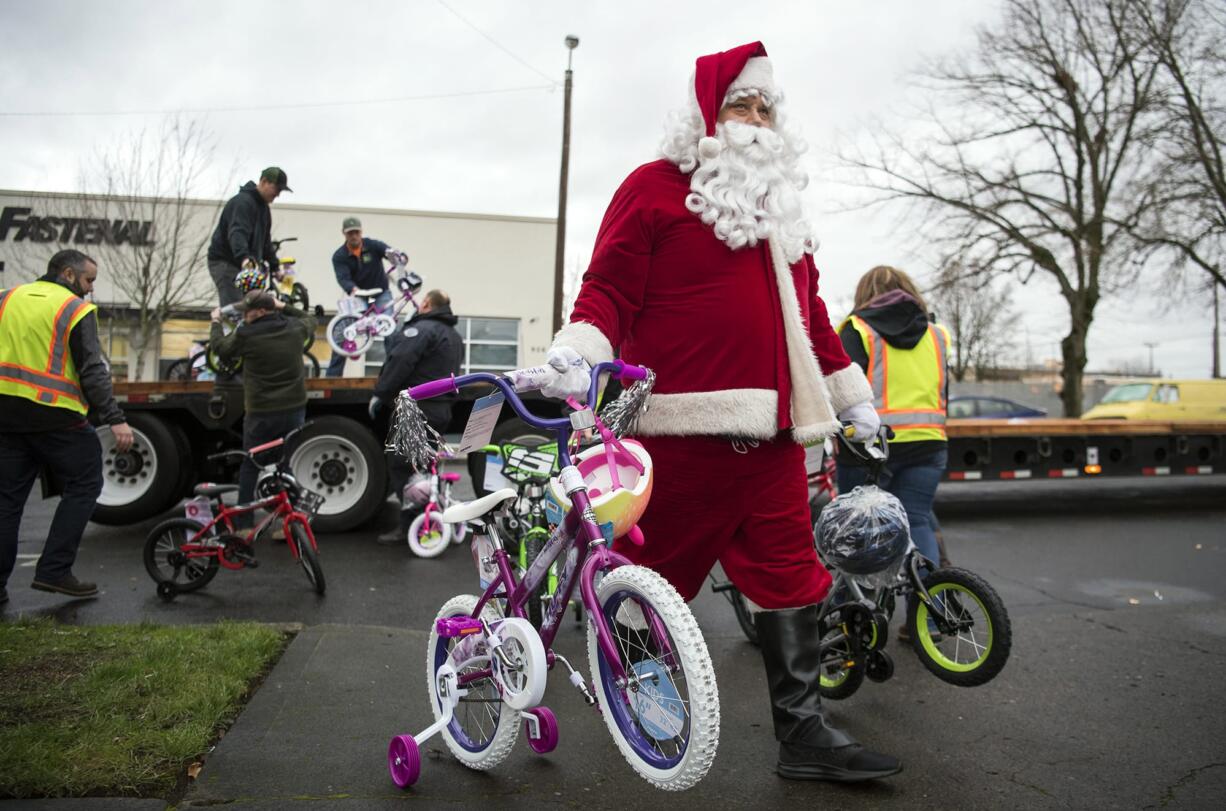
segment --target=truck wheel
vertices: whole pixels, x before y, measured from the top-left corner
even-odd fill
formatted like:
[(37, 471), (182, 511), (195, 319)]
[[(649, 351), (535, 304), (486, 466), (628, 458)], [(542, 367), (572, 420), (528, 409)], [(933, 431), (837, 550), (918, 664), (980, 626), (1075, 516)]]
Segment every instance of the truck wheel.
[(180, 464), (185, 463), (190, 467), (190, 458), (181, 460), (181, 450), (187, 446), (186, 438), (177, 438), (178, 428), (163, 422), (154, 416), (137, 412), (128, 415), (128, 423), (134, 434), (133, 447), (124, 453), (116, 452), (114, 437), (108, 428), (99, 429), (98, 436), (102, 447), (104, 484), (92, 517), (93, 522), (110, 525), (130, 524), (155, 516), (170, 506), (176, 494), (176, 488), (182, 477)]
[(372, 517), (383, 501), (387, 489), (386, 468), (380, 444), (368, 428), (349, 418), (333, 415), (315, 418), (297, 438), (290, 460), (291, 471), (297, 480), (307, 488), (322, 495), (325, 500), (312, 524), (319, 532), (337, 532), (352, 529)]

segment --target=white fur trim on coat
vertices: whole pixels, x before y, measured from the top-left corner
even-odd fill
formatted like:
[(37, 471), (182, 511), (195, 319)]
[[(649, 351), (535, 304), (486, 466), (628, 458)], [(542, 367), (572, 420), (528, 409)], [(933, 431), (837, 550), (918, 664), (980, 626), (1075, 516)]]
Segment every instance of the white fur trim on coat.
[(777, 409), (778, 395), (774, 390), (757, 388), (669, 394), (652, 393), (647, 408), (640, 416), (635, 433), (644, 436), (699, 436), (722, 435), (752, 439), (771, 440), (777, 435)]
[(768, 241), (778, 289), (785, 332), (791, 390), (790, 411), (793, 425), (792, 432), (794, 441), (802, 445), (812, 444), (837, 431), (839, 424), (802, 318), (798, 299), (789, 266), (779, 245), (773, 240)]
[(860, 367), (856, 363), (852, 363), (847, 367), (825, 377), (831, 398), (831, 404), (837, 415), (850, 406), (867, 402), (871, 403), (874, 398), (872, 389)]
[(573, 322), (565, 325), (558, 331), (553, 340), (552, 347), (565, 346), (574, 349), (592, 366), (602, 362), (613, 361), (613, 350), (610, 342), (601, 330), (591, 323), (583, 322)]

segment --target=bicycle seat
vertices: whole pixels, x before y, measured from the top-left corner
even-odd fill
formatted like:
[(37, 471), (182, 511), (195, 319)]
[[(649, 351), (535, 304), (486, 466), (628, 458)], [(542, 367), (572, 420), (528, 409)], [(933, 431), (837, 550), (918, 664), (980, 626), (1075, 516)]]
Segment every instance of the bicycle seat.
[(440, 474), (440, 478), (445, 481), (454, 483), (458, 481), (461, 477), (460, 473), (448, 472)]
[(351, 291), (352, 295), (366, 297), (377, 297), (385, 291), (379, 288), (363, 289), (356, 289)]
[(238, 491), (238, 484), (231, 484), (207, 483), (196, 484), (193, 489), (194, 495), (208, 497), (209, 498), (232, 492)]
[(479, 518), (503, 502), (517, 497), (517, 491), (513, 488), (503, 488), (478, 499), (468, 502), (453, 505), (442, 513), (440, 520), (445, 523), (459, 523)]

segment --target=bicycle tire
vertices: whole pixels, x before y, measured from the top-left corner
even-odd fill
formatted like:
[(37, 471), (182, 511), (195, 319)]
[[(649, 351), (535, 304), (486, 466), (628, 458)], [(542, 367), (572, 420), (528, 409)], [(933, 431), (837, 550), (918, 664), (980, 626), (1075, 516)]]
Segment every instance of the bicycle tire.
[(192, 370), (192, 358), (185, 357), (173, 361), (167, 368), (163, 379), (169, 381), (189, 381), (193, 379)]
[[(509, 755), (518, 737), (521, 725), (519, 714), (503, 704), (493, 676), (468, 683), (467, 694), (461, 698), (450, 723), (439, 732), (450, 751), (464, 766), (481, 771), (495, 767)], [(474, 615), (479, 598), (473, 595), (457, 595), (444, 604), (431, 624), (426, 660), (426, 684), (435, 721), (442, 719), (441, 705), (437, 691), (436, 674), (441, 666), (446, 663), (449, 650), (463, 638), (439, 638), (436, 621), (443, 618)], [(481, 617), (491, 624), (501, 619), (494, 606), (487, 603)], [(475, 664), (470, 670), (479, 670), (483, 667)], [(488, 671), (488, 662), (482, 666)]]
[[(411, 524), (407, 533), (407, 541), (410, 548), (418, 557), (427, 558), (434, 558), (439, 556), (447, 549), (450, 544), (452, 529), (450, 525), (440, 521), (438, 514), (428, 510), (416, 516)], [(427, 528), (427, 521), (429, 516), (430, 522)]]
[(317, 378), (321, 376), (321, 365), (319, 360), (312, 354), (308, 351), (304, 350), (303, 355), (305, 360), (304, 365), (304, 370), (306, 378)]
[(303, 284), (295, 282), (293, 286), (288, 298), (288, 303), (292, 306), (303, 311), (307, 311), (310, 306), (310, 299), (308, 289)]
[[(185, 518), (172, 518), (159, 523), (150, 532), (144, 544), (143, 557), (146, 569), (155, 583), (173, 583), (177, 592), (189, 592), (202, 588), (215, 577), (219, 569), (219, 563), (216, 556), (193, 558), (176, 567), (168, 560), (168, 556), (175, 551), (203, 526), (195, 521)], [(181, 531), (181, 537), (175, 540), (169, 533)], [(165, 562), (168, 568), (164, 569), (159, 562)]]
[(359, 320), (360, 316), (348, 315), (337, 315), (329, 322), (326, 332), (327, 341), (332, 349), (339, 354), (349, 357), (361, 356), (368, 350), (372, 342), (372, 336), (368, 333), (359, 334), (351, 347), (345, 348), (344, 330)]
[[(907, 621), (912, 637), (912, 648), (926, 668), (940, 679), (956, 686), (977, 686), (987, 683), (1000, 673), (1007, 661), (1011, 648), (1011, 626), (1007, 611), (994, 589), (982, 578), (967, 570), (952, 567), (933, 570), (924, 580), (924, 587), (943, 611), (942, 616), (931, 620), (928, 606), (916, 596), (912, 596), (908, 610)], [(960, 629), (951, 637), (940, 630), (941, 618), (971, 625)], [(986, 629), (976, 632), (976, 613), (981, 613)], [(962, 656), (964, 646), (968, 659)]]
[(733, 609), (739, 625), (747, 640), (755, 646), (759, 646), (760, 642), (753, 616), (749, 609), (747, 601), (743, 594), (738, 589), (734, 589), (729, 592)]
[(241, 370), (242, 366), (242, 358), (237, 358), (230, 362), (223, 362), (211, 347), (206, 347), (204, 352), (205, 358), (205, 364), (209, 370), (216, 374), (231, 376), (238, 374)]
[[(597, 609), (610, 625), (624, 670), (635, 675), (636, 690), (617, 686), (598, 643), (593, 622), (587, 624), (589, 662), (605, 723), (619, 750), (636, 773), (658, 788), (681, 791), (694, 785), (707, 774), (718, 748), (720, 708), (715, 676), (705, 641), (691, 611), (673, 587), (658, 574), (641, 566), (625, 565), (606, 572), (596, 587)], [(647, 628), (647, 613), (654, 614), (668, 635), (673, 653), (670, 661), (662, 661), (659, 641), (631, 631), (633, 627)]]
[(323, 572), (318, 560), (317, 552), (305, 527), (301, 522), (292, 519), (289, 523), (290, 532), (298, 554), (298, 559), (317, 595), (323, 595), (326, 590), (326, 583)]
[[(850, 697), (863, 685), (865, 678), (865, 670), (862, 666), (848, 665), (855, 660), (855, 646), (838, 625), (831, 626), (829, 617), (823, 617), (820, 633), (821, 639), (821, 654), (819, 674), (819, 691), (823, 698), (834, 700), (842, 700)], [(842, 632), (844, 639), (837, 643), (832, 640)]]

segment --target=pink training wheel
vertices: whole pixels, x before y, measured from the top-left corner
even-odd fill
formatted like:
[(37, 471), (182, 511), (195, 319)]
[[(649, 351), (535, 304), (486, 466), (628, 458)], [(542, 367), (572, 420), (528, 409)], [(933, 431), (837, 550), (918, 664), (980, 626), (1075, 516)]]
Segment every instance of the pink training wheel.
[(559, 730), (556, 716), (546, 707), (541, 706), (527, 711), (538, 718), (540, 737), (533, 737), (531, 733), (532, 727), (526, 720), (525, 724), (528, 732), (528, 742), (533, 751), (539, 754), (547, 754), (556, 749), (559, 739)]
[(404, 789), (414, 784), (419, 777), (421, 765), (418, 745), (413, 737), (409, 735), (399, 735), (391, 739), (388, 751), (388, 766), (393, 782), (400, 788)]

